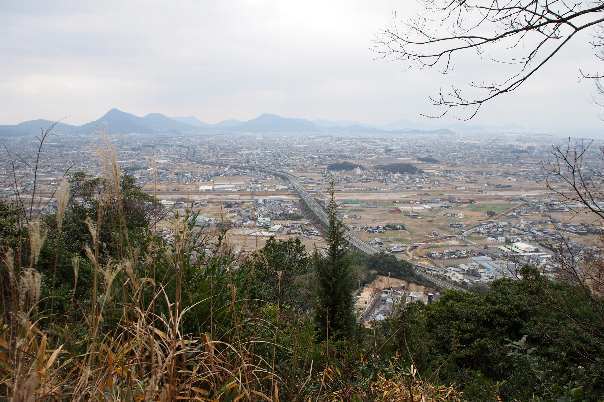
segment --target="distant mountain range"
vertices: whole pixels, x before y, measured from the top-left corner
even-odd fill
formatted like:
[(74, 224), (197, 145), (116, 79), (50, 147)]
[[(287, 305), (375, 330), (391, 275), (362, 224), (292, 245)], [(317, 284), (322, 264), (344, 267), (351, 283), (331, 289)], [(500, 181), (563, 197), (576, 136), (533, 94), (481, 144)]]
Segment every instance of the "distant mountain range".
[[(193, 116), (179, 117), (169, 117), (159, 113), (152, 113), (141, 117), (113, 108), (98, 119), (79, 126), (62, 123), (56, 123), (55, 132), (62, 134), (92, 134), (96, 132), (104, 132), (108, 134), (125, 134), (129, 133), (150, 134), (201, 134), (224, 133), (282, 133), (315, 134), (325, 133), (342, 134), (382, 134), (386, 135), (419, 133), (445, 135), (454, 133), (447, 129), (420, 129), (397, 127), (380, 128), (353, 122), (340, 122), (321, 120), (312, 121), (307, 119), (282, 117), (274, 114), (263, 114), (253, 119), (245, 121), (231, 119), (215, 124), (205, 123)], [(50, 127), (54, 122), (40, 119), (20, 123), (15, 125), (0, 125), (0, 136), (29, 136), (39, 134), (40, 130)]]

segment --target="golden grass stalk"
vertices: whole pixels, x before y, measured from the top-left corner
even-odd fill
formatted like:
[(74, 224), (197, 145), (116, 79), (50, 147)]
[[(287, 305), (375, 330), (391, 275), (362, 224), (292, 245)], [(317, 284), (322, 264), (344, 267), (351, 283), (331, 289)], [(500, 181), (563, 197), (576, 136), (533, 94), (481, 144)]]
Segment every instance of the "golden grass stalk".
[(69, 183), (67, 179), (63, 179), (56, 193), (57, 209), (57, 227), (59, 232), (62, 232), (62, 228), (66, 209), (68, 204), (70, 193)]
[(80, 264), (81, 260), (79, 255), (76, 255), (72, 257), (71, 262), (73, 270), (74, 275), (73, 294), (76, 292), (79, 275)]
[(113, 266), (113, 264), (107, 264), (101, 271), (104, 283), (105, 291), (103, 297), (103, 303), (105, 304), (109, 302), (112, 296), (111, 292), (114, 280), (122, 268), (121, 265), (117, 265)]
[(98, 148), (97, 153), (99, 156), (101, 162), (102, 176), (106, 183), (109, 184), (109, 190), (108, 196), (115, 197), (120, 194), (121, 173), (117, 161), (117, 153), (114, 146), (104, 134), (102, 137), (102, 146)]
[(19, 308), (21, 312), (28, 312), (37, 306), (40, 299), (41, 291), (41, 276), (39, 272), (33, 268), (26, 268), (21, 271), (19, 282)]
[(98, 244), (98, 229), (97, 227), (90, 217), (88, 215), (85, 220), (87, 227), (92, 239), (92, 244), (94, 245)]
[(33, 268), (36, 264), (38, 260), (40, 253), (46, 239), (47, 231), (42, 226), (39, 220), (37, 220), (28, 222), (28, 227), (30, 247), (30, 267)]
[(9, 279), (14, 285), (15, 281), (15, 267), (14, 252), (12, 248), (8, 248), (8, 249), (3, 257), (2, 261), (6, 267), (8, 272)]

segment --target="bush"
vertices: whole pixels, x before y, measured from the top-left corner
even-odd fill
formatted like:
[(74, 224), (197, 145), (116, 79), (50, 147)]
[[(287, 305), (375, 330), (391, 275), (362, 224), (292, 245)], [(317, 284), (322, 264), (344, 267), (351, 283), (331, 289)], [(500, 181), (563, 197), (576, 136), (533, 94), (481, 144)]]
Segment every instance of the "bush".
[(504, 279), (494, 282), (490, 290), (484, 294), (447, 292), (437, 302), (427, 306), (413, 304), (400, 312), (391, 326), (402, 325), (395, 336), (397, 340), (392, 346), (418, 364), (419, 369), (426, 375), (432, 374), (438, 377), (437, 382), (460, 384), (466, 397), (473, 400), (495, 399), (497, 395), (507, 400), (529, 400), (536, 396), (548, 401), (561, 397), (579, 393), (584, 400), (596, 400), (604, 394), (604, 305), (601, 300), (594, 299), (581, 288), (549, 281), (530, 270), (524, 270), (524, 280), (516, 281)]

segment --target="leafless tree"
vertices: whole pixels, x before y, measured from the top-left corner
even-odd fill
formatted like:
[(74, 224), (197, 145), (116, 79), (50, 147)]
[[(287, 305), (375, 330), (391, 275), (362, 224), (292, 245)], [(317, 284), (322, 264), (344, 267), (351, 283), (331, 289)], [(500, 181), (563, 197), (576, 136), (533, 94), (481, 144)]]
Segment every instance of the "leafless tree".
[(604, 262), (601, 255), (589, 252), (585, 248), (577, 249), (573, 246), (567, 237), (559, 235), (557, 242), (552, 245), (552, 249), (554, 252), (553, 261), (559, 268), (558, 274), (559, 278), (567, 282), (573, 283), (582, 287), (590, 294), (602, 295), (604, 291)]
[[(571, 205), (579, 205), (600, 219), (604, 219), (604, 193), (601, 187), (603, 180), (601, 174), (593, 164), (597, 163), (597, 155), (600, 159), (600, 162), (604, 162), (604, 148), (599, 149), (596, 157), (594, 152), (590, 155), (592, 142), (576, 141), (569, 139), (566, 146), (554, 145), (552, 149), (553, 160), (548, 165), (549, 176), (546, 182), (547, 188), (564, 200)], [(588, 155), (592, 157), (592, 165), (587, 164), (586, 159)]]
[[(602, 175), (602, 165), (604, 165), (604, 147), (597, 150), (592, 149), (592, 142), (576, 141), (569, 139), (565, 146), (554, 145), (552, 149), (552, 161), (545, 166), (549, 174), (546, 182), (547, 188), (568, 206), (575, 214), (586, 213), (594, 218), (594, 222), (604, 223), (604, 193), (601, 188), (604, 181)], [(604, 293), (604, 257), (599, 253), (594, 253), (585, 248), (579, 250), (575, 249), (567, 237), (559, 233), (558, 243), (553, 246), (555, 260), (560, 269), (560, 273), (563, 278), (579, 284), (598, 294)]]
[[(402, 22), (395, 16), (393, 24), (380, 32), (376, 40), (375, 51), (383, 57), (406, 62), (421, 68), (437, 68), (445, 75), (452, 70), (456, 58), (468, 53), (476, 53), (479, 57), (507, 66), (511, 70), (495, 82), (472, 81), (464, 90), (454, 86), (449, 90), (440, 90), (438, 95), (430, 98), (433, 105), (439, 107), (437, 118), (456, 108), (466, 108), (468, 120), (475, 116), (483, 105), (497, 97), (515, 91), (534, 76), (582, 31), (592, 30), (592, 45), (598, 58), (604, 61), (604, 36), (599, 29), (604, 21), (604, 0), (422, 0), (423, 13), (418, 17)], [(583, 77), (596, 79), (598, 85), (602, 74), (582, 72)]]
[[(41, 164), (41, 158), (43, 154), (46, 141), (48, 137), (55, 134), (55, 128), (61, 121), (57, 121), (44, 128), (40, 128), (40, 136), (36, 136), (36, 151), (33, 157), (32, 163), (28, 162), (27, 158), (20, 155), (15, 152), (11, 152), (5, 144), (3, 145), (6, 155), (9, 160), (13, 185), (13, 189), (15, 197), (15, 202), (21, 209), (24, 213), (25, 222), (31, 221), (33, 216), (34, 208), (40, 209), (42, 200), (39, 196), (38, 204), (35, 203), (36, 199), (38, 184), (38, 174)], [(25, 205), (24, 196), (19, 190), (20, 186), (16, 171), (17, 164), (22, 164), (31, 170), (33, 176), (32, 180), (33, 184), (28, 206)], [(61, 176), (65, 178), (73, 166), (71, 161)], [(57, 188), (54, 188), (47, 202), (47, 206), (54, 197)]]

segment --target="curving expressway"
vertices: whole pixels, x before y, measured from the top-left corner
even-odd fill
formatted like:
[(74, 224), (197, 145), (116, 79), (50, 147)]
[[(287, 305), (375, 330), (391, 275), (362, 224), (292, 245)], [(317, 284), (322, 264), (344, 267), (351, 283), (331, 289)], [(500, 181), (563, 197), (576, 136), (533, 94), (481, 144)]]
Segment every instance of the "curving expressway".
[[(316, 200), (313, 196), (304, 189), (303, 185), (299, 182), (297, 177), (288, 173), (267, 169), (262, 169), (266, 172), (271, 173), (276, 176), (281, 177), (289, 183), (307, 207), (324, 228), (328, 226), (328, 216), (325, 210)], [(413, 264), (417, 274), (423, 277), (427, 280), (433, 283), (440, 288), (463, 291), (467, 291), (466, 289), (456, 284), (442, 278), (437, 277), (427, 272), (428, 267), (417, 264)], [(368, 255), (378, 254), (381, 251), (355, 236), (352, 231), (346, 229), (345, 238), (351, 246)]]
[[(310, 211), (325, 229), (328, 225), (329, 219), (325, 210), (310, 193), (307, 192), (297, 177), (287, 172), (280, 171), (255, 165), (239, 165), (228, 163), (197, 161), (199, 163), (207, 165), (224, 166), (229, 166), (238, 168), (255, 170), (271, 174), (287, 181)], [(427, 272), (429, 267), (412, 263), (417, 274), (423, 277), (437, 286), (442, 289), (446, 289), (462, 291), (468, 290), (450, 281)], [(365, 254), (370, 255), (382, 252), (359, 238), (346, 227), (345, 237), (350, 245)]]

